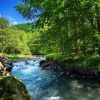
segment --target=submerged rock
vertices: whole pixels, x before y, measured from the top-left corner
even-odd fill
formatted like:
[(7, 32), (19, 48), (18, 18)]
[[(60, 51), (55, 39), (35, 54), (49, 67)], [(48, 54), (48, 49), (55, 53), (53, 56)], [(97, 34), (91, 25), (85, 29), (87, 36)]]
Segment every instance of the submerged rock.
[(22, 82), (15, 78), (11, 76), (2, 77), (4, 76), (0, 77), (0, 100), (32, 100), (31, 96), (29, 94), (25, 86)]

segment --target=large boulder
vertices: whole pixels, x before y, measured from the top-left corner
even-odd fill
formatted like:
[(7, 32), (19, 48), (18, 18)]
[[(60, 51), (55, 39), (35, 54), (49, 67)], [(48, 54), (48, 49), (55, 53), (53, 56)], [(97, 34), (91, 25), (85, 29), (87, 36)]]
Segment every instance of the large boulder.
[(32, 99), (27, 90), (25, 86), (22, 82), (11, 75), (12, 63), (7, 57), (0, 57), (0, 100), (32, 100)]
[(24, 84), (20, 81), (12, 76), (0, 76), (0, 100), (32, 100), (32, 99), (27, 90)]

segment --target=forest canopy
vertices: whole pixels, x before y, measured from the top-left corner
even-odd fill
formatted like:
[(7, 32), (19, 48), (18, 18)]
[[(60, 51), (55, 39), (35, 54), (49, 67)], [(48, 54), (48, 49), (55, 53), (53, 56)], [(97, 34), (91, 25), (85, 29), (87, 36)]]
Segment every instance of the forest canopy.
[[(23, 0), (21, 1), (23, 2), (16, 6), (16, 9), (21, 13), (23, 17), (27, 19), (31, 19), (35, 17), (37, 17), (37, 21), (36, 22), (39, 28), (41, 27), (43, 29), (42, 32), (42, 36), (41, 36), (44, 43), (45, 48), (47, 49), (46, 53), (54, 52), (63, 53), (61, 54), (66, 53), (70, 55), (75, 54), (85, 55), (90, 53), (91, 54), (95, 54), (93, 53), (99, 54), (100, 52), (100, 0), (51, 0), (53, 1), (47, 0), (36, 0), (38, 1), (32, 0)], [(44, 27), (48, 27), (47, 28), (45, 31)]]

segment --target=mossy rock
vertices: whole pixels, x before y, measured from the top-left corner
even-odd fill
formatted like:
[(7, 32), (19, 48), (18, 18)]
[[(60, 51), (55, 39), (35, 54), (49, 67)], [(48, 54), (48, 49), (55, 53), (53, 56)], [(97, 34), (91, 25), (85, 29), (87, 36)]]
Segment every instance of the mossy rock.
[(11, 76), (7, 76), (9, 77), (0, 77), (0, 100), (32, 100), (31, 96), (29, 94), (25, 86), (22, 82), (15, 78)]

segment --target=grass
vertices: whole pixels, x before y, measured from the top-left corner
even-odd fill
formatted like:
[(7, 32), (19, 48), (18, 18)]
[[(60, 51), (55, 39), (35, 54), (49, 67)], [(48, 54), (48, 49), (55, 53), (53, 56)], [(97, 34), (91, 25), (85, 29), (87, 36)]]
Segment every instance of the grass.
[[(84, 69), (90, 68), (91, 70), (91, 68), (96, 70), (100, 70), (100, 55), (94, 54), (83, 56), (67, 56), (67, 54), (53, 53), (46, 55), (47, 59), (56, 61), (63, 62), (69, 64), (69, 67), (72, 67), (70, 65), (72, 62), (73, 67), (80, 68), (86, 68)], [(69, 61), (72, 61), (70, 64)]]
[(50, 53), (52, 54), (47, 54), (46, 57), (47, 59), (54, 60), (58, 60), (59, 61), (65, 58), (66, 58), (66, 54), (56, 53)]
[(23, 58), (32, 58), (33, 56), (34, 55), (29, 55), (17, 54), (10, 54), (0, 53), (0, 56), (5, 56), (12, 60), (17, 60)]

